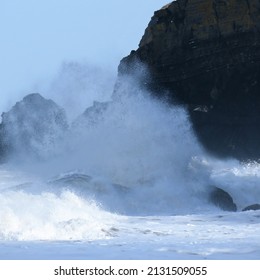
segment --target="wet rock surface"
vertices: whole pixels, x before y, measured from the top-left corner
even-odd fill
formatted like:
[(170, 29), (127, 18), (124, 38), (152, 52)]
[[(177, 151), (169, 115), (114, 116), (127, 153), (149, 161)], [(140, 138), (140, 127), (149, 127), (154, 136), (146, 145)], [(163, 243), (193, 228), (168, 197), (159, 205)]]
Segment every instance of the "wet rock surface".
[(244, 208), (242, 211), (256, 210), (260, 210), (260, 204), (252, 204), (254, 205), (250, 205)]
[(230, 211), (235, 212), (237, 211), (237, 207), (229, 193), (228, 193), (222, 189), (217, 187), (213, 187), (213, 190), (210, 195), (210, 201), (215, 205), (225, 211)]

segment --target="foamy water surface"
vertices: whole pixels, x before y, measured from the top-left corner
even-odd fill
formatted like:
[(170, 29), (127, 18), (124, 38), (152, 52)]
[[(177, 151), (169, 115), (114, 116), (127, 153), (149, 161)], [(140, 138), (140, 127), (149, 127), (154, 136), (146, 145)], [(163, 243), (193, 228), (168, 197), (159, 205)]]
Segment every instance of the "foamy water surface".
[[(232, 159), (219, 160), (208, 155), (199, 144), (194, 134), (185, 109), (177, 106), (171, 107), (150, 97), (148, 93), (133, 86), (124, 83), (123, 94), (110, 103), (94, 123), (83, 115), (70, 125), (70, 129), (55, 143), (50, 142), (44, 152), (44, 159), (32, 158), (22, 151), (0, 167), (0, 258), (20, 259), (29, 258), (65, 258), (107, 259), (134, 258), (138, 259), (203, 258), (260, 258), (260, 218), (259, 211), (240, 212), (244, 207), (260, 202), (260, 165), (256, 163), (244, 164)], [(208, 201), (209, 195), (215, 185), (231, 194), (238, 208), (238, 213), (226, 213)], [(20, 134), (18, 125), (16, 135)], [(37, 156), (41, 156), (40, 149)]]

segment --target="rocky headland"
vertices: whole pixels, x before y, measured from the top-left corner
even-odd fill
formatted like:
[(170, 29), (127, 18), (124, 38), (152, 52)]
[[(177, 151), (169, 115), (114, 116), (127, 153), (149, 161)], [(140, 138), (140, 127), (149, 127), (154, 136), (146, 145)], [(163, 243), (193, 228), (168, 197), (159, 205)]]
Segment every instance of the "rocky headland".
[(138, 49), (122, 60), (119, 66), (119, 77), (132, 72), (136, 61), (147, 65), (151, 77), (143, 79), (142, 83), (150, 89), (158, 98), (166, 98), (169, 102), (182, 104), (187, 107), (193, 126), (199, 140), (208, 151), (215, 155), (222, 157), (233, 157), (243, 160), (256, 160), (260, 158), (260, 0), (177, 0), (172, 2), (155, 12), (140, 42)]

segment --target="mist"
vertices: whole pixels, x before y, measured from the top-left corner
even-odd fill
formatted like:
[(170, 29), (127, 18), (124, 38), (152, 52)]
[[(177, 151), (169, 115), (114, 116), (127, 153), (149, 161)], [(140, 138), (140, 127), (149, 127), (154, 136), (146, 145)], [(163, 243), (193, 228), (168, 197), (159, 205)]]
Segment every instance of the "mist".
[[(204, 152), (194, 135), (186, 110), (178, 106), (171, 106), (161, 100), (155, 98), (141, 86), (141, 81), (144, 75), (149, 75), (146, 68), (140, 64), (135, 65), (136, 71), (130, 76), (121, 76), (117, 83), (116, 92), (112, 93), (116, 80), (111, 78), (111, 73), (85, 64), (68, 63), (63, 65), (46, 92), (58, 103), (54, 106), (53, 101), (38, 96), (30, 95), (16, 105), (17, 109), (5, 118), (13, 121), (9, 141), (13, 143), (15, 152), (10, 155), (8, 163), (16, 169), (38, 177), (45, 182), (63, 174), (85, 174), (91, 178), (91, 184), (98, 185), (108, 194), (104, 196), (98, 193), (95, 186), (91, 195), (98, 196), (101, 204), (112, 211), (139, 213), (152, 213), (156, 211), (167, 213), (178, 207), (179, 211), (187, 205), (180, 206), (188, 196), (193, 209), (199, 206), (201, 197), (207, 198), (208, 174), (195, 179), (196, 175), (191, 166), (196, 163), (196, 158), (203, 156)], [(117, 188), (122, 189), (130, 192), (123, 199)], [(149, 197), (148, 202), (143, 206), (141, 201)], [(22, 125), (14, 125), (18, 120), (22, 121)], [(44, 105), (44, 114), (40, 114)], [(18, 108), (19, 115), (15, 114)], [(59, 92), (63, 93), (61, 99)], [(46, 114), (51, 117), (46, 119)], [(44, 191), (41, 186), (39, 190)]]
[(66, 110), (67, 115), (69, 122), (72, 122), (76, 117), (84, 112), (86, 108), (92, 106), (94, 101), (104, 102), (110, 100), (116, 80), (117, 72), (113, 72), (110, 68), (103, 66), (98, 66), (85, 62), (75, 62), (72, 61), (68, 62), (64, 62), (49, 83), (44, 83), (38, 86), (37, 92), (44, 93), (45, 98), (50, 98)]
[[(0, 106), (0, 112), (8, 111), (15, 102), (30, 93), (38, 92), (44, 95), (49, 94), (44, 91), (53, 80), (61, 71), (62, 65), (70, 63), (93, 65), (98, 68), (109, 70), (116, 77), (119, 61), (133, 49), (136, 49), (146, 27), (154, 11), (165, 5), (165, 0), (150, 0), (149, 3), (135, 0), (122, 2), (117, 0), (105, 1), (92, 1), (78, 0), (72, 1), (64, 0), (50, 1), (52, 0), (40, 1), (26, 0), (22, 1), (16, 0), (9, 1), (1, 1), (0, 20), (0, 29), (2, 36), (2, 40), (0, 56), (0, 91), (1, 95)], [(55, 95), (63, 94), (51, 92)]]
[[(96, 201), (105, 210), (127, 215), (192, 213), (216, 209), (209, 202), (209, 194), (215, 186), (221, 186), (236, 198), (236, 204), (241, 208), (254, 202), (255, 197), (259, 197), (258, 189), (252, 189), (258, 182), (258, 177), (250, 173), (253, 169), (259, 170), (257, 165), (249, 167), (250, 183), (245, 184), (240, 178), (246, 167), (235, 160), (218, 160), (211, 156), (202, 148), (194, 134), (186, 109), (177, 105), (168, 105), (167, 100), (157, 99), (142, 86), (142, 79), (149, 74), (145, 66), (139, 63), (134, 66), (135, 71), (129, 75), (116, 77), (107, 69), (86, 63), (67, 62), (63, 64), (50, 83), (42, 85), (46, 95), (32, 94), (25, 97), (14, 106), (12, 110), (2, 116), (8, 137), (6, 142), (11, 143), (12, 152), (8, 156), (8, 161), (4, 164), (15, 173), (24, 173), (26, 178), (33, 178), (34, 184), (22, 184), (20, 188), (38, 195), (47, 192), (57, 195), (57, 200), (64, 192), (64, 188), (77, 196)], [(251, 193), (244, 194), (245, 185), (251, 189)]]

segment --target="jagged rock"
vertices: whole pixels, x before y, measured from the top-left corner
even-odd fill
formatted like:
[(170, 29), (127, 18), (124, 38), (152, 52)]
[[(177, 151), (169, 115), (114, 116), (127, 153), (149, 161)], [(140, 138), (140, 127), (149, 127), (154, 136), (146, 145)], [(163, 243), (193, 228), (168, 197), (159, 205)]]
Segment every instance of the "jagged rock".
[(93, 106), (87, 108), (84, 112), (82, 116), (84, 117), (86, 121), (92, 124), (98, 123), (99, 121), (103, 120), (103, 116), (104, 112), (106, 112), (109, 106), (110, 103), (111, 105), (111, 102), (102, 102), (94, 101), (93, 104)]
[(103, 121), (104, 119), (104, 115), (107, 111), (111, 102), (100, 102), (94, 101), (92, 106), (87, 108), (72, 124), (72, 128), (74, 129), (83, 130), (87, 128), (85, 127), (90, 127), (95, 125)]
[(242, 211), (256, 210), (260, 210), (260, 204), (255, 204), (251, 205), (247, 207), (245, 207)]
[(152, 78), (144, 80), (143, 84), (148, 86), (158, 97), (167, 97), (170, 102), (178, 102), (187, 106), (193, 126), (200, 140), (209, 151), (220, 156), (233, 156), (242, 160), (260, 158), (260, 21), (260, 0), (176, 0), (155, 12), (136, 51), (132, 51), (130, 55), (122, 60), (119, 66), (119, 77), (132, 72), (136, 61), (140, 61), (148, 66)]
[(22, 101), (16, 103), (9, 112), (2, 114), (2, 122), (0, 125), (0, 140), (1, 138), (0, 149), (2, 154), (6, 157), (13, 153), (14, 154), (24, 153), (30, 155), (42, 156), (50, 151), (58, 138), (61, 137), (68, 127), (65, 112), (64, 110), (51, 100), (47, 100), (37, 93), (27, 95)]
[(237, 207), (234, 202), (231, 196), (227, 192), (220, 188), (214, 187), (214, 188), (210, 195), (210, 201), (215, 205), (225, 211), (237, 211)]

